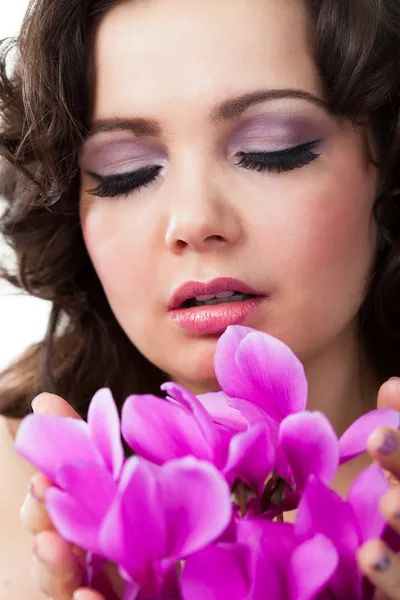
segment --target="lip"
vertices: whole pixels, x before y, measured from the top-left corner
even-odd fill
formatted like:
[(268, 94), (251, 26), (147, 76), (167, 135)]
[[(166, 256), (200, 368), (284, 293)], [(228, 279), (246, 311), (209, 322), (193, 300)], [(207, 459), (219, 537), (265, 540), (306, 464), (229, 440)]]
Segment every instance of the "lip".
[(200, 296), (221, 293), (225, 291), (234, 291), (253, 296), (266, 296), (252, 288), (239, 279), (225, 277), (214, 279), (208, 282), (201, 282), (191, 281), (187, 282), (178, 288), (172, 296), (169, 303), (168, 307), (170, 311), (180, 308), (183, 303), (188, 300)]
[[(174, 322), (180, 327), (190, 333), (205, 335), (213, 335), (223, 333), (229, 325), (239, 325), (246, 321), (253, 315), (268, 296), (257, 291), (238, 279), (230, 278), (218, 278), (207, 283), (197, 282), (188, 282), (179, 288), (172, 297), (169, 306), (170, 315)], [(235, 291), (250, 295), (254, 297), (238, 302), (222, 302), (216, 305), (207, 305), (184, 308), (180, 306), (188, 299), (203, 295), (218, 294), (224, 291)]]

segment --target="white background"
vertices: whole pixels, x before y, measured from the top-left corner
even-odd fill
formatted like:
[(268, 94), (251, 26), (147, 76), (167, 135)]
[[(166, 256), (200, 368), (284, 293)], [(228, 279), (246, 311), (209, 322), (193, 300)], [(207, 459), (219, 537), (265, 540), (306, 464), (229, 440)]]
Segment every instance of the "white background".
[[(27, 296), (23, 296), (19, 290), (15, 290), (5, 282), (0, 280), (0, 370), (6, 366), (30, 344), (43, 338), (50, 306), (49, 303)], [(17, 34), (29, 0), (0, 0), (0, 39)], [(12, 265), (12, 257), (0, 235), (0, 261)], [(3, 204), (0, 205), (3, 209)]]

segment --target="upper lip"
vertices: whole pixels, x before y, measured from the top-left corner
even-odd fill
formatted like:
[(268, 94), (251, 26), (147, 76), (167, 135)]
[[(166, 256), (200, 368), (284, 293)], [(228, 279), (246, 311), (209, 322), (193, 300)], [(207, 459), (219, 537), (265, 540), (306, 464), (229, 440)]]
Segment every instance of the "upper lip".
[(181, 306), (187, 300), (200, 296), (221, 293), (225, 291), (233, 291), (256, 296), (262, 296), (263, 294), (255, 290), (239, 279), (227, 277), (220, 277), (207, 282), (193, 281), (188, 281), (178, 288), (173, 294), (168, 305), (169, 310), (173, 310)]

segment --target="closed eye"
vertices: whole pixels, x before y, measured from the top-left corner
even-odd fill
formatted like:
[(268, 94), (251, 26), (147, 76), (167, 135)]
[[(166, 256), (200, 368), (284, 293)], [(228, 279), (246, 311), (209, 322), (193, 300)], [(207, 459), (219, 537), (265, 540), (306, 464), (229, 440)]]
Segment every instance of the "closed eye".
[[(237, 165), (243, 168), (260, 172), (266, 172), (279, 173), (303, 167), (317, 159), (320, 155), (314, 151), (320, 143), (320, 139), (277, 152), (243, 152), (236, 155), (240, 159)], [(89, 194), (104, 198), (111, 198), (128, 195), (135, 191), (148, 186), (157, 178), (163, 166), (154, 165), (145, 167), (134, 172), (118, 175), (102, 176), (92, 172), (87, 173), (99, 182), (97, 187), (87, 190)]]
[(133, 172), (119, 175), (101, 176), (92, 172), (87, 173), (100, 183), (97, 187), (87, 191), (92, 195), (100, 197), (109, 197), (126, 196), (134, 191), (151, 184), (157, 177), (162, 167), (160, 166), (149, 166)]
[(237, 155), (240, 159), (237, 165), (244, 168), (261, 172), (268, 171), (266, 172), (279, 173), (289, 171), (305, 166), (318, 158), (320, 155), (314, 151), (321, 142), (321, 140), (317, 140), (303, 144), (280, 151), (276, 152), (242, 152)]

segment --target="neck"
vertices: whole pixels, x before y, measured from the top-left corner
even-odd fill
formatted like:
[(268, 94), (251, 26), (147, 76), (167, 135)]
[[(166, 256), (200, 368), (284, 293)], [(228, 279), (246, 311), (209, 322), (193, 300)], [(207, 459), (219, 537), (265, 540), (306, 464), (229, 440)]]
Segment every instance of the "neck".
[(375, 408), (380, 383), (372, 367), (368, 362), (358, 339), (356, 322), (343, 332), (344, 333), (304, 366), (309, 386), (308, 409), (321, 411), (328, 417), (339, 437), (358, 417)]

